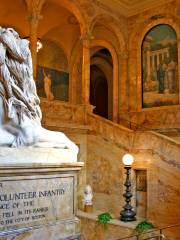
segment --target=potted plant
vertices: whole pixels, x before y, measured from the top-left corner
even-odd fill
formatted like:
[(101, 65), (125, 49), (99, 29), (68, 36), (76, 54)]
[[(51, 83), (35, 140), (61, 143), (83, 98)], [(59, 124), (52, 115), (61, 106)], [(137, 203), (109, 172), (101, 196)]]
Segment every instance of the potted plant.
[(106, 212), (99, 214), (97, 220), (98, 225), (97, 226), (97, 235), (98, 235), (97, 239), (100, 240), (104, 240), (105, 238), (105, 231), (107, 228), (107, 226), (108, 222), (112, 219), (112, 215), (111, 217), (110, 213)]
[(150, 230), (154, 229), (155, 227), (153, 224), (153, 223), (146, 219), (143, 220), (137, 224), (134, 230), (135, 234), (137, 234), (139, 236), (146, 233)]

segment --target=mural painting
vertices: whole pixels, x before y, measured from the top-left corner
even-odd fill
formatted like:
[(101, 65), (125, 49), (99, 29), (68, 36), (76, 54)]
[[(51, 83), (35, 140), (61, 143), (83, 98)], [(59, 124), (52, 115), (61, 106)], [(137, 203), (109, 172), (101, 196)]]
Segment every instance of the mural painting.
[(46, 98), (51, 101), (54, 100), (68, 101), (69, 81), (69, 75), (68, 73), (52, 69), (39, 66), (38, 65), (37, 76), (37, 83), (36, 81), (37, 88), (37, 92), (40, 97), (42, 97)]
[(49, 39), (43, 39), (42, 42), (43, 47), (38, 53), (38, 59), (37, 78), (36, 82), (37, 88), (37, 92), (40, 97), (43, 97), (50, 101), (57, 100), (64, 101), (68, 101), (69, 89), (69, 77), (68, 62), (67, 57), (63, 49), (60, 45), (60, 44), (53, 41)]
[(177, 36), (175, 30), (170, 26), (166, 24), (162, 24), (154, 27), (145, 35), (142, 45), (142, 107), (145, 108), (161, 106), (174, 105), (179, 104), (178, 64)]

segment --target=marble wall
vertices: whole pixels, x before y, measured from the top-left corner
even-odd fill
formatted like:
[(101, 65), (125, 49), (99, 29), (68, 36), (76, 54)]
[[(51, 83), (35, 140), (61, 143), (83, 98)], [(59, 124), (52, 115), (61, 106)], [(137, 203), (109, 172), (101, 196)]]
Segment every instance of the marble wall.
[(85, 217), (81, 217), (81, 235), (83, 240), (117, 240), (117, 239), (129, 236), (132, 234), (132, 227), (126, 227), (113, 224), (107, 224), (109, 225), (105, 227), (98, 224), (97, 221), (89, 219)]
[(103, 212), (110, 212), (114, 214), (116, 218), (119, 218), (121, 208), (123, 204), (123, 200), (122, 196), (123, 192), (123, 168), (121, 160), (121, 155), (122, 157), (124, 151), (120, 148), (115, 146), (111, 143), (110, 143), (99, 136), (90, 134), (88, 137), (88, 147), (87, 170), (87, 183), (91, 185), (94, 193), (94, 199), (93, 203), (94, 210), (99, 210)]
[[(179, 207), (180, 195), (179, 191), (180, 187), (180, 179), (179, 175), (180, 171), (179, 164), (172, 161), (167, 161), (151, 150), (144, 150), (138, 149), (134, 155), (135, 159), (135, 162), (133, 166), (132, 177), (132, 189), (133, 195), (132, 204), (138, 212), (140, 210), (136, 208), (136, 193), (135, 186), (136, 188), (135, 172), (133, 171), (142, 169), (147, 171), (147, 201), (142, 203), (146, 206), (146, 217), (152, 220), (157, 227), (162, 227), (180, 222), (180, 212)], [(123, 186), (125, 174), (121, 160), (122, 156), (125, 152), (121, 149), (106, 141), (102, 137), (95, 135), (88, 135), (88, 148), (87, 171), (87, 183), (92, 185), (94, 193), (94, 210), (100, 210), (102, 213), (107, 211), (113, 213), (116, 218), (119, 218), (120, 212), (125, 203), (123, 198), (124, 186)], [(176, 230), (180, 235), (180, 228)], [(138, 217), (143, 217), (139, 215)]]
[[(141, 48), (143, 39), (148, 31), (155, 26), (161, 24), (166, 24), (171, 26), (176, 32), (178, 39), (180, 34), (179, 13), (180, 6), (178, 1), (171, 1), (158, 8), (152, 8), (141, 13), (128, 18), (128, 30), (129, 28), (128, 45), (129, 45), (128, 50), (129, 53), (128, 58), (129, 65), (128, 70), (129, 77), (128, 90), (129, 113), (119, 111), (119, 119), (120, 123), (123, 123), (123, 118), (134, 123), (140, 127), (144, 127), (148, 129), (165, 128), (180, 128), (179, 116), (180, 112), (179, 105), (180, 104), (179, 99), (177, 105), (167, 106), (158, 106), (150, 108), (143, 108), (142, 103), (142, 67)], [(163, 100), (174, 95), (167, 92), (162, 93), (164, 94), (159, 94)], [(178, 43), (178, 61), (179, 63), (180, 54), (179, 40)], [(178, 81), (177, 85), (180, 86), (180, 77), (178, 72)]]

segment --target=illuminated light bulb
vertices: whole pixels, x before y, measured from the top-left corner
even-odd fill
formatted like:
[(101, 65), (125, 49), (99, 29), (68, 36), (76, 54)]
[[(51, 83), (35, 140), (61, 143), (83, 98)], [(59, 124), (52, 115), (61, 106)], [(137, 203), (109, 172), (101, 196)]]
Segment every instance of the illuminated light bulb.
[(39, 51), (43, 46), (39, 38), (37, 41), (37, 52), (39, 52)]
[(122, 157), (122, 161), (125, 166), (131, 166), (132, 165), (134, 161), (134, 157), (130, 154), (128, 154), (130, 153), (126, 154)]

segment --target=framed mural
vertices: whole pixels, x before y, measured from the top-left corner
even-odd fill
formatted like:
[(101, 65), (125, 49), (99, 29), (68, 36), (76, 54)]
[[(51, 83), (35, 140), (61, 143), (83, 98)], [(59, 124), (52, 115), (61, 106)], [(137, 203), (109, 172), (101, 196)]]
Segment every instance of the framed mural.
[(37, 73), (37, 83), (36, 81), (37, 88), (37, 92), (40, 97), (44, 97), (51, 101), (54, 100), (68, 101), (68, 97), (69, 93), (68, 94), (69, 84), (69, 74), (65, 72), (60, 71), (44, 67), (38, 66)]
[(143, 40), (141, 49), (142, 57), (142, 108), (148, 108), (160, 106), (176, 105), (179, 104), (179, 92), (178, 69), (178, 57), (177, 40), (177, 36), (175, 31), (170, 25), (164, 24), (160, 24), (152, 28), (145, 36)]
[(37, 88), (37, 92), (40, 97), (44, 97), (51, 101), (54, 100), (68, 101), (69, 91), (69, 77), (68, 62), (67, 57), (63, 49), (60, 44), (49, 39), (42, 39), (43, 48), (38, 52), (38, 60), (37, 77), (36, 82)]

